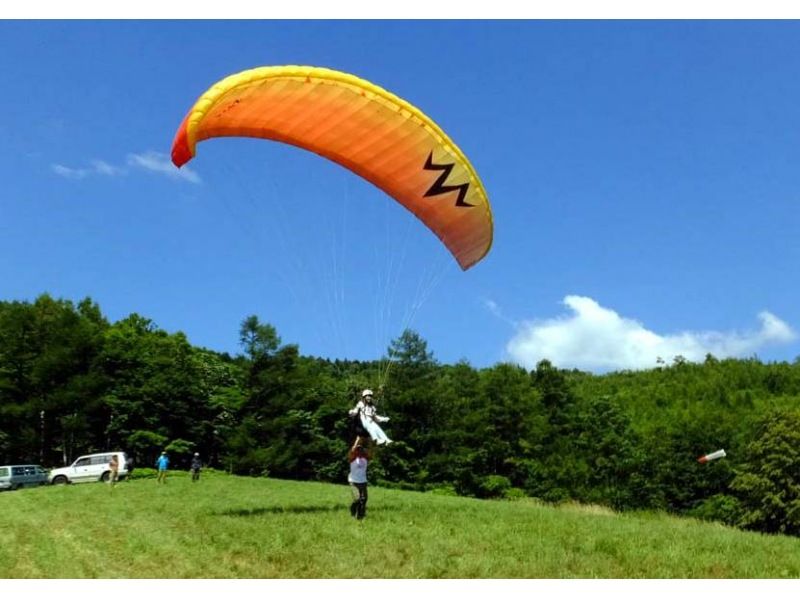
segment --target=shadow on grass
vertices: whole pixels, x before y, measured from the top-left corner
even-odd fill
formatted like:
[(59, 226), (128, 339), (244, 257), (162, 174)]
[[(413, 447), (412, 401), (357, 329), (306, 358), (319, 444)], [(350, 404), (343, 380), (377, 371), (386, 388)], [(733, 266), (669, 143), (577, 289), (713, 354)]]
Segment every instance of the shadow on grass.
[[(244, 517), (271, 515), (298, 514), (319, 513), (343, 511), (349, 511), (349, 505), (342, 505), (311, 505), (281, 506), (263, 507), (247, 509), (232, 509), (213, 513), (213, 515), (221, 516)], [(368, 505), (368, 512), (390, 510), (386, 507), (380, 507), (372, 508)]]

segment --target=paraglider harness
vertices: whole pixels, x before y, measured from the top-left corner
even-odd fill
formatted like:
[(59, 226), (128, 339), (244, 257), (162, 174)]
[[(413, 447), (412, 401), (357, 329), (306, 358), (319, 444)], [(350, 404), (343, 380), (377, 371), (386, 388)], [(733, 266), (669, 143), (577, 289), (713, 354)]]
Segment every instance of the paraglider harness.
[[(378, 416), (376, 406), (373, 402), (372, 391), (366, 388), (362, 393), (362, 397), (356, 407), (347, 414), (350, 416), (350, 423), (349, 428), (354, 440), (360, 437), (367, 447), (371, 446), (372, 442), (375, 438), (376, 431), (371, 429), (371, 423), (374, 423), (376, 429), (379, 435), (378, 444), (388, 443), (392, 442), (385, 434), (378, 425), (377, 421), (388, 421), (389, 417), (384, 417)], [(371, 422), (364, 421), (371, 420)]]
[(368, 440), (370, 438), (369, 434), (364, 427), (362, 421), (362, 409), (360, 409), (353, 414), (348, 414), (349, 424), (350, 437), (354, 439), (357, 435)]

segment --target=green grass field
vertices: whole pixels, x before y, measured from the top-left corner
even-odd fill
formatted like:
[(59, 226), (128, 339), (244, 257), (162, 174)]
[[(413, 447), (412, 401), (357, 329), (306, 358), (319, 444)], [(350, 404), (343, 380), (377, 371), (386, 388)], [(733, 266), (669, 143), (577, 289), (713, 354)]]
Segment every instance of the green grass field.
[(115, 488), (100, 483), (36, 488), (0, 493), (0, 570), (6, 578), (643, 578), (800, 578), (800, 539), (748, 533), (713, 524), (655, 514), (616, 514), (602, 508), (575, 506), (551, 507), (524, 500), (512, 502), (484, 501), (371, 487), (367, 519), (359, 523), (349, 516), (349, 487), (341, 485), (248, 478), (208, 472), (194, 485), (186, 473), (172, 472), (167, 484), (160, 487), (153, 478), (122, 482)]

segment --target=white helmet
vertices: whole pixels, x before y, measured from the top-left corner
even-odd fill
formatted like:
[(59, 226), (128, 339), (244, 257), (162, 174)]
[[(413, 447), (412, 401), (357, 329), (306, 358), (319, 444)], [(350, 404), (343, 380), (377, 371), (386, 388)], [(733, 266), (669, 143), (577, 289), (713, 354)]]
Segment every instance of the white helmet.
[(362, 391), (362, 397), (372, 396), (373, 395), (373, 391), (369, 389), (366, 389)]

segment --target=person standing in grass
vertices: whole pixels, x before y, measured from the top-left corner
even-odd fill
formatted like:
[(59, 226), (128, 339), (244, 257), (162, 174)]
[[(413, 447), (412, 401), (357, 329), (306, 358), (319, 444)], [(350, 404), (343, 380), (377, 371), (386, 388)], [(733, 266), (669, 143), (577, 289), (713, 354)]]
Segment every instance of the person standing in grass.
[(111, 458), (109, 465), (109, 482), (112, 488), (116, 485), (119, 475), (119, 462), (118, 455), (114, 454)]
[(156, 462), (156, 466), (158, 473), (157, 482), (160, 484), (166, 482), (166, 476), (169, 463), (169, 459), (166, 452), (162, 452), (160, 456)]
[(202, 465), (199, 453), (195, 452), (190, 466), (192, 475), (192, 481), (194, 482), (199, 481), (200, 473)]
[(348, 454), (350, 465), (350, 472), (348, 476), (348, 481), (351, 487), (353, 500), (350, 507), (350, 511), (351, 515), (359, 520), (363, 519), (366, 514), (366, 508), (368, 495), (367, 490), (367, 471), (369, 456), (359, 437), (355, 441)]

